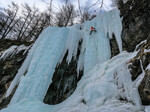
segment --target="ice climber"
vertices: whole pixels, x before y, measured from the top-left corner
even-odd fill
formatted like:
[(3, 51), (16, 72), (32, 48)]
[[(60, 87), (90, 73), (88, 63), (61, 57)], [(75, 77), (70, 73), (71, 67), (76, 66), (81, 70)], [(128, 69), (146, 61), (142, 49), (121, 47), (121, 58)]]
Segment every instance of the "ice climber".
[(95, 28), (92, 26), (91, 28), (90, 35), (91, 35), (93, 31), (97, 32)]

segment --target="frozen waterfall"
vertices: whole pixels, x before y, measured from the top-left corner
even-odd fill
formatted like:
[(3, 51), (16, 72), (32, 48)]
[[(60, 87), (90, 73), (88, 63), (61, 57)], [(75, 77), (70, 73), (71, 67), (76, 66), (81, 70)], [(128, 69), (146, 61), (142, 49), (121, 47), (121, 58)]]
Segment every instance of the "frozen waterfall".
[[(120, 52), (122, 51), (122, 47), (121, 34), (122, 26), (121, 21), (118, 10), (111, 10), (113, 11), (106, 12), (99, 15), (95, 18), (82, 24), (72, 25), (74, 26), (61, 28), (55, 27), (49, 27), (45, 29), (34, 44), (27, 57), (10, 86), (7, 92), (6, 96), (8, 97), (11, 93), (15, 86), (19, 83), (18, 87), (8, 107), (0, 112), (93, 112), (99, 112), (99, 110), (104, 110), (100, 112), (112, 112), (105, 108), (106, 105), (114, 111), (122, 112), (122, 107), (130, 112), (137, 109), (141, 109), (139, 96), (136, 87), (133, 92), (134, 85), (130, 78), (127, 67), (124, 72), (120, 69), (125, 66), (125, 62), (130, 58), (130, 54), (126, 53), (122, 53), (116, 58), (109, 60), (111, 56), (110, 47), (110, 40), (114, 33)], [(84, 75), (78, 85), (76, 90), (73, 95), (63, 102), (57, 105), (48, 105), (43, 103), (44, 96), (45, 96), (49, 86), (52, 82), (52, 79), (55, 68), (62, 60), (66, 52), (68, 51), (67, 61), (70, 62), (73, 57), (76, 58), (78, 48), (78, 44), (82, 39), (82, 44), (77, 67), (78, 71), (84, 70)], [(123, 104), (125, 103), (117, 101), (117, 96), (121, 96), (134, 103), (135, 105), (129, 103)], [(91, 26), (95, 27), (97, 31), (96, 33), (94, 32), (89, 36)], [(125, 87), (124, 92), (120, 89), (117, 88), (122, 85)], [(82, 98), (87, 102), (86, 105), (81, 102)], [(120, 108), (111, 108), (115, 105)], [(127, 78), (129, 82), (123, 81)], [(115, 72), (118, 75), (114, 76)], [(127, 77), (123, 75), (128, 74)], [(115, 77), (118, 77), (116, 81)], [(121, 85), (116, 85), (119, 83)]]

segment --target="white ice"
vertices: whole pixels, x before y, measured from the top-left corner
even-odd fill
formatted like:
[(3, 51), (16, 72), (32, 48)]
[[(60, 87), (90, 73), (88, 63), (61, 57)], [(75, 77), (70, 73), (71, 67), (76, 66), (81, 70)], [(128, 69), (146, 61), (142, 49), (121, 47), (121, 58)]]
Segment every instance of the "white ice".
[(146, 41), (148, 40), (143, 40), (145, 41), (141, 41), (138, 45), (136, 45), (135, 51), (137, 51), (137, 48), (144, 43), (148, 42)]
[[(138, 111), (143, 109), (136, 86), (131, 80), (130, 73), (126, 65), (126, 63), (133, 54), (129, 54), (122, 51), (122, 47), (121, 34), (122, 26), (121, 21), (118, 10), (112, 10), (112, 11), (103, 13), (99, 15), (91, 21), (88, 21), (80, 25), (75, 25), (71, 27), (65, 27), (61, 28), (55, 27), (49, 27), (44, 30), (33, 46), (28, 55), (22, 66), (19, 70), (15, 78), (11, 84), (7, 92), (6, 96), (8, 97), (11, 93), (15, 86), (19, 83), (18, 87), (8, 107), (0, 112), (100, 112), (131, 112)], [(48, 89), (48, 88), (52, 81), (53, 74), (57, 65), (61, 62), (66, 52), (68, 51), (67, 61), (70, 62), (73, 57), (76, 58), (79, 40), (80, 42), (82, 39), (82, 44), (78, 62), (78, 66), (77, 70), (84, 70), (84, 74), (77, 87), (74, 93), (68, 99), (61, 103), (53, 106), (42, 103)], [(109, 60), (111, 56), (110, 48), (110, 44), (109, 42), (112, 37), (113, 32), (115, 36), (118, 44), (121, 54)], [(94, 32), (89, 36), (91, 26), (95, 27), (97, 31), (96, 33)], [(125, 99), (127, 101), (120, 101), (119, 98)], [(86, 104), (82, 103), (82, 100), (86, 100)]]

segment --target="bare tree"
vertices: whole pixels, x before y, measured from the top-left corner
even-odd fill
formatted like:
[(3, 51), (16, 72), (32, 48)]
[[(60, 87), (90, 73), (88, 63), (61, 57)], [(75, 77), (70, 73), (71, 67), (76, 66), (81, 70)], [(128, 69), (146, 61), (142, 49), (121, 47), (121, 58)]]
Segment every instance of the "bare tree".
[[(36, 18), (38, 18), (37, 15), (37, 13), (39, 13), (37, 8), (35, 7), (32, 8), (34, 9), (29, 8), (31, 9), (26, 11), (32, 11), (30, 13), (30, 15), (28, 19), (27, 18), (26, 24), (25, 24), (21, 34), (19, 38), (23, 40), (24, 41), (26, 41), (27, 36), (31, 29), (32, 29), (31, 25), (35, 20), (36, 22)], [(28, 12), (28, 13), (29, 13), (30, 12)], [(27, 14), (27, 16), (28, 16), (28, 15)]]
[(76, 16), (76, 11), (74, 5), (70, 4), (65, 4), (67, 5), (64, 5), (61, 7), (59, 12), (57, 13), (56, 18), (56, 25), (60, 27), (69, 25), (73, 25), (73, 21)]
[[(17, 40), (20, 41), (32, 41), (36, 40), (37, 37), (38, 39), (39, 34), (42, 32), (45, 27), (49, 26), (49, 24), (50, 20), (49, 22), (50, 17), (49, 13), (46, 11), (42, 13), (35, 7), (32, 8), (27, 5), (25, 5), (23, 10), (22, 13), (23, 13), (22, 20), (18, 25), (18, 32), (19, 30)], [(22, 27), (19, 27), (20, 26)]]
[[(39, 23), (39, 28), (36, 30), (38, 30), (37, 33), (37, 38), (43, 30), (44, 28), (48, 27), (49, 23), (48, 25), (49, 20), (48, 22), (49, 16), (50, 15), (45, 12), (43, 12), (42, 14), (41, 12), (41, 17), (42, 17), (40, 22)], [(35, 37), (35, 39), (36, 39), (36, 38)]]
[(17, 18), (18, 8), (19, 10), (17, 3), (16, 5), (13, 1), (10, 7), (9, 5), (9, 8), (4, 10), (6, 14), (6, 18), (3, 22), (1, 30), (5, 30), (4, 31), (2, 34), (1, 40), (2, 39), (4, 39), (10, 32), (11, 30), (12, 32), (13, 27), (16, 25), (20, 18), (19, 19), (15, 19)]
[(80, 18), (80, 23), (82, 23), (88, 20), (90, 20), (91, 16), (91, 15), (85, 8), (84, 12), (83, 12), (81, 17)]
[(91, 14), (89, 10), (94, 7), (96, 7), (94, 6), (99, 7), (95, 10), (94, 11), (94, 12), (99, 9), (101, 10), (103, 8), (104, 2), (103, 0), (95, 0), (97, 1), (92, 4), (93, 5), (87, 6), (83, 8), (80, 6), (80, 0), (78, 0), (78, 7), (79, 13), (80, 17), (79, 15), (80, 21), (81, 23), (85, 22), (85, 21), (93, 19), (96, 15), (93, 15), (92, 12)]
[(20, 15), (18, 17), (17, 15), (19, 8), (15, 3), (11, 3), (13, 4), (7, 9), (6, 8), (3, 12), (3, 9), (0, 9), (0, 39), (5, 39), (3, 38), (9, 37), (9, 40), (12, 37), (18, 41), (33, 41), (37, 39), (39, 35), (43, 30), (45, 28), (50, 25), (50, 18), (52, 22), (52, 17), (47, 10), (46, 11), (42, 13), (35, 7), (31, 7), (27, 4), (23, 4), (22, 7), (23, 7)]
[(43, 31), (44, 27), (45, 29), (48, 25), (49, 27), (49, 20), (48, 22), (49, 18), (49, 13), (48, 15), (45, 11), (45, 13), (38, 14), (33, 22), (32, 22), (30, 30), (28, 33), (28, 34), (25, 39), (27, 40), (25, 41), (31, 41), (29, 40), (34, 41), (38, 38), (39, 34)]
[(53, 15), (54, 11), (53, 13), (53, 7), (55, 7), (57, 9), (53, 4), (53, 0), (49, 0), (51, 1), (49, 3), (44, 0), (41, 0), (49, 7), (47, 9), (48, 13), (47, 13), (49, 18), (47, 18), (49, 22), (49, 26), (53, 26)]
[(21, 21), (20, 25), (18, 25), (18, 30), (19, 32), (18, 33), (17, 40), (20, 41), (22, 40), (22, 36), (24, 31), (26, 28), (27, 25), (28, 27), (28, 22), (30, 21), (31, 15), (32, 10), (31, 9), (28, 4), (24, 4), (26, 5), (21, 5), (23, 6), (22, 15), (23, 15)]
[(3, 9), (4, 8), (0, 8), (0, 39), (4, 30), (2, 29), (4, 28), (6, 23), (8, 23), (5, 21), (8, 21), (8, 17), (4, 14)]
[[(45, 2), (48, 6), (48, 8), (42, 13), (36, 8), (35, 7), (31, 7), (27, 4), (22, 5), (23, 9), (22, 7), (21, 15), (17, 16), (19, 7), (14, 3), (7, 9), (5, 9), (5, 13), (4, 14), (1, 10), (0, 13), (0, 15), (3, 15), (0, 18), (0, 34), (2, 38), (3, 39), (7, 37), (16, 37), (14, 38), (18, 41), (33, 41), (37, 39), (39, 35), (43, 30), (45, 28), (48, 26), (53, 26), (55, 25), (60, 27), (72, 25), (74, 24), (74, 21), (77, 16), (77, 10), (75, 10), (75, 6), (69, 2), (72, 2), (69, 0), (62, 0), (64, 4), (59, 8), (55, 7), (53, 4), (53, 0), (49, 0), (51, 1), (48, 3), (47, 3), (43, 0), (41, 1)], [(80, 0), (78, 0), (79, 11), (81, 20), (80, 21), (81, 23), (91, 19), (95, 17), (95, 15), (93, 15), (89, 12), (89, 8), (90, 9), (96, 5), (99, 5), (100, 3), (102, 4), (98, 7), (102, 8), (103, 4), (103, 0), (98, 0), (90, 6), (85, 8), (81, 8), (80, 4)], [(53, 7), (54, 8), (58, 9), (56, 13), (56, 9), (54, 13)]]

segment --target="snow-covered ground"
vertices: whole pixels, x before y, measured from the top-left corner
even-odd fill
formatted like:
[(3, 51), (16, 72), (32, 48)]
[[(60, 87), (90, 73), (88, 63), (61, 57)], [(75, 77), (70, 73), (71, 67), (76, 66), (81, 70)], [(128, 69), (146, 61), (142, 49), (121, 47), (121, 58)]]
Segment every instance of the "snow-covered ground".
[[(139, 80), (132, 82), (130, 73), (128, 68), (126, 64), (130, 59), (136, 55), (136, 51), (133, 53), (122, 52), (122, 48), (121, 33), (122, 28), (121, 21), (118, 10), (112, 10), (112, 11), (104, 13), (98, 16), (91, 21), (88, 21), (83, 24), (79, 25), (75, 25), (71, 27), (65, 27), (61, 28), (55, 27), (49, 27), (44, 30), (33, 46), (28, 55), (22, 66), (19, 70), (16, 76), (10, 86), (7, 92), (6, 97), (10, 95), (15, 86), (19, 83), (18, 87), (9, 105), (6, 109), (1, 110), (0, 112), (140, 112), (144, 111), (144, 107), (141, 104), (140, 98), (137, 89)], [(75, 91), (70, 97), (61, 103), (56, 105), (48, 105), (43, 103), (44, 96), (45, 96), (49, 86), (51, 84), (54, 71), (57, 64), (61, 62), (68, 49), (68, 55), (67, 59), (68, 63), (71, 61), (72, 57), (76, 57), (77, 54), (78, 44), (82, 39), (82, 44), (78, 62), (78, 71), (84, 69), (84, 74), (82, 78), (79, 82)], [(111, 59), (110, 44), (109, 42), (113, 32), (115, 36), (121, 53)], [(90, 28), (92, 25), (97, 29), (97, 33), (94, 32), (89, 36)], [(149, 107), (146, 107), (147, 111), (148, 112)], [(25, 72), (27, 74), (24, 76)], [(118, 100), (123, 99), (125, 100)]]

